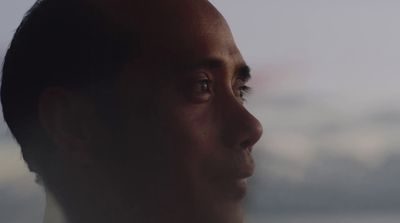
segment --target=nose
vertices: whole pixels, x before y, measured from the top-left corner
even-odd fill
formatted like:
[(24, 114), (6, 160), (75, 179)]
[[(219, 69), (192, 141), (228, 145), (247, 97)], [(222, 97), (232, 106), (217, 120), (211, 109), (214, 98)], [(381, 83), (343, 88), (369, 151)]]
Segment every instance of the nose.
[(233, 106), (230, 106), (230, 109), (226, 110), (222, 116), (224, 123), (223, 122), (224, 127), (223, 136), (225, 142), (228, 148), (232, 148), (240, 150), (251, 149), (254, 144), (259, 140), (262, 134), (263, 130), (262, 126), (258, 119), (253, 116), (244, 106), (236, 102)]

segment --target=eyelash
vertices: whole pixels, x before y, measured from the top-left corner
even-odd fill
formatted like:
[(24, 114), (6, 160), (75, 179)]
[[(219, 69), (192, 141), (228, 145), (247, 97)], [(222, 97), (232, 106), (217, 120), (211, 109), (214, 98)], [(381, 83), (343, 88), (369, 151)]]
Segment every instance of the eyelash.
[(246, 85), (242, 85), (244, 86), (240, 86), (239, 89), (239, 94), (240, 98), (244, 101), (246, 101), (246, 97), (251, 91), (252, 90), (251, 87), (250, 87)]

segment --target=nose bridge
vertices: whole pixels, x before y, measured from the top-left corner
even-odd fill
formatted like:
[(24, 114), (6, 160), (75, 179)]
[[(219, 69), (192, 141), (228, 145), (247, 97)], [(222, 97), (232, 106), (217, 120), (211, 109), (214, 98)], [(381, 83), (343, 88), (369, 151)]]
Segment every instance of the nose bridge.
[(263, 131), (262, 126), (258, 119), (251, 114), (236, 98), (230, 98), (223, 107), (225, 107), (221, 113), (223, 129), (223, 138), (225, 143), (229, 148), (242, 149), (246, 149), (251, 147), (259, 140), (261, 136)]

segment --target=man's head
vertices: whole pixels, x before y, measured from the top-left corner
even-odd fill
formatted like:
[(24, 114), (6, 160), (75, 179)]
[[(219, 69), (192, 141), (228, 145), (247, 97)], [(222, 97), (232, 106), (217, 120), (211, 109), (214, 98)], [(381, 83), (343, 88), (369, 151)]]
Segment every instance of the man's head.
[(252, 146), (259, 139), (262, 130), (259, 123), (243, 106), (243, 96), (247, 89), (246, 82), (251, 74), (235, 44), (225, 20), (209, 2), (201, 0), (194, 1), (176, 0), (146, 2), (140, 1), (44, 0), (35, 7), (21, 25), (6, 56), (3, 72), (2, 100), (5, 118), (22, 149), (24, 157), (30, 167), (42, 177), (44, 183), (55, 195), (64, 209), (67, 216), (72, 222), (109, 220), (158, 222), (162, 220), (169, 222), (242, 222), (240, 203), (245, 193), (245, 179), (251, 175), (254, 167), (250, 154)]

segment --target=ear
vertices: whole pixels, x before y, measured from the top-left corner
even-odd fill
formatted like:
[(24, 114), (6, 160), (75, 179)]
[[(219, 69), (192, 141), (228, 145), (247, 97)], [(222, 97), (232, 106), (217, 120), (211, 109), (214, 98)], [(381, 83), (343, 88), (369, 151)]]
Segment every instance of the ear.
[(95, 127), (89, 126), (96, 122), (91, 121), (94, 117), (94, 107), (92, 101), (80, 94), (61, 88), (47, 88), (41, 95), (39, 102), (39, 118), (42, 125), (51, 139), (52, 139), (56, 147), (58, 153), (63, 157), (77, 161), (86, 163), (92, 161), (91, 156), (92, 147), (91, 143), (95, 133), (91, 131)]

